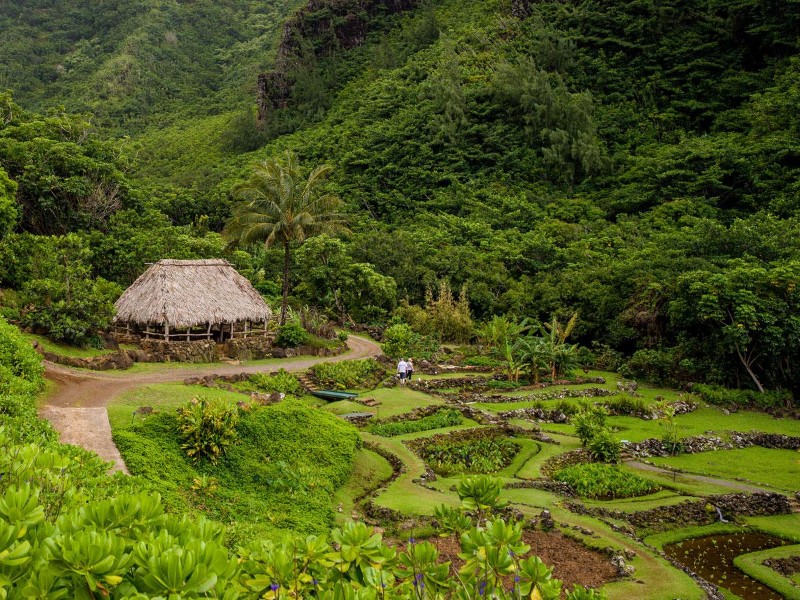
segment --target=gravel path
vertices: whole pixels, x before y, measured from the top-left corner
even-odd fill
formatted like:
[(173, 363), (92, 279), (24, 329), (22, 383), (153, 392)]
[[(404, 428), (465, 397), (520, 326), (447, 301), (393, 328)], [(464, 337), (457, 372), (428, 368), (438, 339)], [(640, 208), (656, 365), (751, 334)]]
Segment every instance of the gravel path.
[[(760, 492), (774, 492), (774, 490), (729, 480), (715, 478), (683, 472), (677, 472), (677, 477), (681, 479), (693, 481), (700, 483), (716, 485), (738, 491), (751, 493)], [(656, 473), (670, 477), (674, 476), (676, 472), (654, 465), (631, 460), (624, 463), (628, 466), (643, 471)]]
[(347, 341), (349, 352), (335, 357), (303, 358), (288, 359), (278, 364), (260, 365), (239, 365), (222, 363), (204, 367), (188, 366), (184, 368), (169, 367), (163, 371), (141, 374), (91, 372), (73, 369), (45, 361), (45, 376), (56, 384), (55, 390), (40, 408), (40, 416), (50, 421), (58, 432), (62, 443), (77, 445), (95, 452), (103, 459), (114, 463), (111, 471), (128, 472), (123, 460), (113, 442), (106, 407), (117, 396), (134, 388), (151, 384), (180, 382), (189, 377), (224, 374), (268, 372), (281, 368), (291, 371), (303, 371), (320, 362), (334, 362), (376, 356), (381, 353), (380, 346), (371, 340), (351, 335)]

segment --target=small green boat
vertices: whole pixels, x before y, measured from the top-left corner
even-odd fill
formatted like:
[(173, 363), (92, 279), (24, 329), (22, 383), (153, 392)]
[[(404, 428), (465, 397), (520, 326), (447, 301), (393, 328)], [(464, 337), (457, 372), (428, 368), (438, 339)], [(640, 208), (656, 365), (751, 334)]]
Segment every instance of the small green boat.
[(359, 395), (358, 393), (329, 390), (318, 390), (311, 393), (314, 396), (329, 401), (351, 400)]

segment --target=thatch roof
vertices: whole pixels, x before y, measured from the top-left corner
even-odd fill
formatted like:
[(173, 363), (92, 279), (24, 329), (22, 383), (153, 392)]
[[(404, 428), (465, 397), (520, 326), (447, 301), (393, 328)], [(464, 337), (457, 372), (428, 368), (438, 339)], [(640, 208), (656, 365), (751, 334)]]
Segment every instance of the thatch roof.
[(227, 261), (219, 259), (193, 260), (179, 260), (163, 259), (149, 267), (121, 296), (115, 304), (116, 312), (115, 322), (148, 325), (168, 323), (172, 327), (182, 328), (208, 324), (229, 323), (245, 321), (260, 322), (270, 320), (271, 310), (247, 279), (238, 273)]

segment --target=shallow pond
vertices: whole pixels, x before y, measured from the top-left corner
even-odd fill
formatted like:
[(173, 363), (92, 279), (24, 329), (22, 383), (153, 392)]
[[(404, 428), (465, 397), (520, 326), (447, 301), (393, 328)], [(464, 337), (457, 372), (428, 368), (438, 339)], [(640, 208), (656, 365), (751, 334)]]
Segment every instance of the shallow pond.
[(708, 536), (690, 539), (665, 546), (664, 550), (667, 555), (695, 572), (704, 579), (726, 589), (743, 598), (757, 598), (761, 600), (781, 600), (781, 596), (746, 575), (735, 566), (733, 560), (737, 556), (788, 544), (784, 539), (760, 533), (739, 533)]

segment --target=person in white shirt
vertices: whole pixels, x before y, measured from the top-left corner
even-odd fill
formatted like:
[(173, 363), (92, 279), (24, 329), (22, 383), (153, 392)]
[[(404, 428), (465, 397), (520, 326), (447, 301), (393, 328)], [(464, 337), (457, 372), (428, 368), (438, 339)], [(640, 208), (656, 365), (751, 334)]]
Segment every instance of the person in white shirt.
[(408, 365), (403, 357), (401, 358), (397, 366), (397, 372), (399, 376), (400, 380), (400, 385), (405, 385)]

